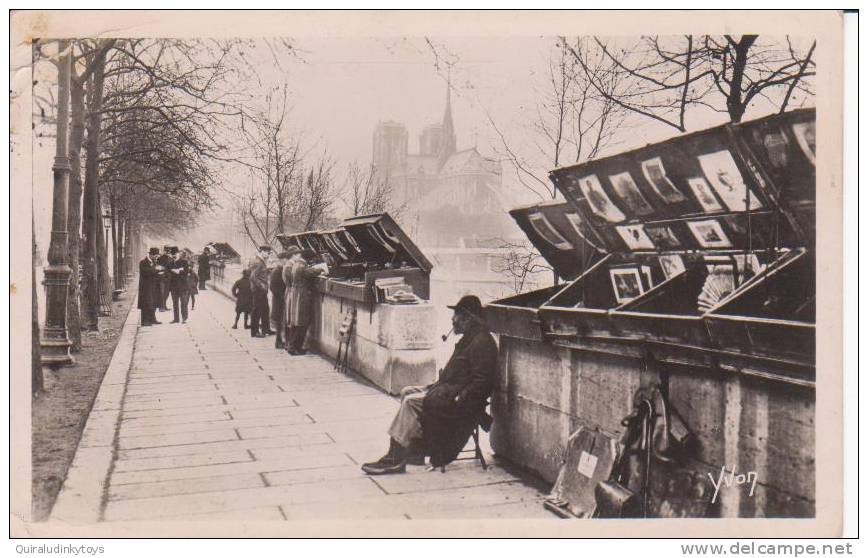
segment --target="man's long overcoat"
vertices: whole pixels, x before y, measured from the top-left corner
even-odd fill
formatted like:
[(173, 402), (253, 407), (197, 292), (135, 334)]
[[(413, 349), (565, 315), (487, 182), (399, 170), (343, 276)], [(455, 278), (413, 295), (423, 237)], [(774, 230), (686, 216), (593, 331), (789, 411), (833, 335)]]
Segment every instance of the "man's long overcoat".
[(454, 353), (440, 375), (439, 380), (429, 387), (423, 401), (422, 423), (425, 441), (426, 453), (431, 456), (431, 465), (436, 466), (444, 465), (454, 460), (466, 443), (483, 412), (496, 382), (497, 368), (497, 346), (490, 332), (481, 324), (474, 322), (455, 347)]

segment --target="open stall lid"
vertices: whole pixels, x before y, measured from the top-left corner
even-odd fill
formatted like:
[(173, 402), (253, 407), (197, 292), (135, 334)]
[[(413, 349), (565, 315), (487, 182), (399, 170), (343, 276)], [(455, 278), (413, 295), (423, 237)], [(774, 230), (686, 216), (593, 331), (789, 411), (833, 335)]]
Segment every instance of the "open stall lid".
[(342, 223), (342, 228), (347, 231), (351, 241), (354, 242), (360, 253), (358, 260), (377, 263), (381, 265), (390, 264), (395, 267), (406, 265), (415, 266), (429, 274), (433, 267), (431, 263), (391, 217), (386, 213), (349, 218)]
[(815, 210), (814, 133), (815, 113), (814, 109), (803, 109), (740, 124), (730, 124), (676, 137), (669, 140), (616, 155), (551, 171), (550, 177), (556, 187), (580, 214), (610, 253), (637, 253), (693, 251), (749, 251), (783, 248), (813, 247)]
[(214, 242), (209, 245), (212, 246), (218, 251), (220, 255), (226, 256), (230, 258), (235, 258), (240, 257), (240, 254), (231, 247), (228, 243), (222, 242)]
[(604, 244), (596, 235), (593, 229), (587, 225), (584, 217), (569, 202), (554, 201), (520, 207), (510, 210), (510, 214), (540, 254), (552, 267), (560, 278), (567, 281), (575, 279), (604, 255), (605, 251)]

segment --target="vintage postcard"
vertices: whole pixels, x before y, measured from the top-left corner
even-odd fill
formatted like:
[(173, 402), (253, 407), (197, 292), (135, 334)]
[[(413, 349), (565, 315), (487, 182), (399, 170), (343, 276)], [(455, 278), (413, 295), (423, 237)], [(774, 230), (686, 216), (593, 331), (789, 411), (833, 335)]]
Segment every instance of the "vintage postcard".
[(22, 11), (11, 13), (11, 319), (11, 530), (15, 537), (424, 537), (570, 537), (837, 536), (842, 528), (842, 190), (842, 109), (842, 14), (835, 12), (792, 12), (420, 11)]

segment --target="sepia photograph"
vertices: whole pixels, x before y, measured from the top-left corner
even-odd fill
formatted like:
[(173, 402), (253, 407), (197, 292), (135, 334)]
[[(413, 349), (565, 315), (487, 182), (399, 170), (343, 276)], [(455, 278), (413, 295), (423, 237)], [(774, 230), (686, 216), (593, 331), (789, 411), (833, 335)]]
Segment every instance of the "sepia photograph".
[(806, 13), (538, 11), (20, 11), (10, 13), (12, 193), (11, 530), (18, 537), (561, 537), (838, 536), (842, 514), (842, 218), (841, 13)]

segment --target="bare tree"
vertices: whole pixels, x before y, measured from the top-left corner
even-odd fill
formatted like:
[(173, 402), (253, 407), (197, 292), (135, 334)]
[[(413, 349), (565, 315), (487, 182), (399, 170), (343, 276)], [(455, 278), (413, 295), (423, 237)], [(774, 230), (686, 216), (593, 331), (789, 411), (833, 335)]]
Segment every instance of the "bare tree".
[(324, 151), (307, 169), (299, 189), (298, 203), (296, 213), (296, 222), (301, 224), (300, 230), (305, 231), (329, 224), (331, 211), (334, 203), (335, 187), (333, 180), (334, 160)]
[(502, 254), (492, 263), (492, 270), (505, 276), (512, 280), (514, 294), (521, 294), (525, 290), (528, 280), (541, 273), (554, 273), (554, 271), (533, 247), (526, 243), (517, 243), (500, 240), (498, 246)]
[[(815, 40), (809, 47), (797, 47), (789, 36), (782, 40), (754, 35), (733, 36), (687, 35), (675, 37), (646, 36), (636, 41), (608, 40), (597, 37), (582, 37), (569, 41), (562, 39), (599, 96), (638, 116), (670, 126), (682, 132), (688, 129), (688, 114), (691, 108), (702, 107), (728, 115), (731, 122), (739, 122), (751, 104), (760, 99), (781, 112), (791, 104), (795, 93), (803, 94), (802, 100), (813, 95), (810, 78), (815, 75), (813, 55), (816, 44)], [(619, 76), (617, 87), (611, 88), (611, 76)]]
[(406, 209), (406, 202), (399, 203), (396, 199), (394, 190), (389, 176), (378, 171), (373, 164), (364, 169), (355, 161), (348, 165), (343, 191), (343, 200), (353, 216), (388, 212), (394, 219), (399, 219)]

